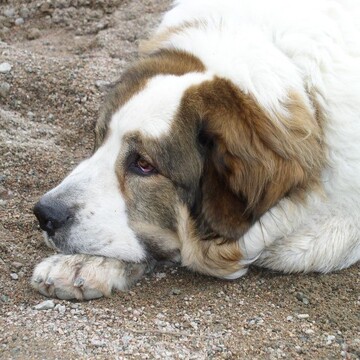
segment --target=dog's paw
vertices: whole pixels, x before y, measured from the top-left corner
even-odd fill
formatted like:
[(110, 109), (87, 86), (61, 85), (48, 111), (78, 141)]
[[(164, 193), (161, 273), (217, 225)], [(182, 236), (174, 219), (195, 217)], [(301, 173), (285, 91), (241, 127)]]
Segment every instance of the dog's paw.
[(110, 295), (113, 288), (123, 290), (127, 288), (129, 284), (140, 277), (144, 273), (145, 267), (143, 264), (128, 264), (118, 260), (96, 256), (84, 255), (76, 254), (78, 255), (54, 255), (44, 260), (36, 266), (31, 281), (32, 286), (42, 294), (48, 297), (55, 297), (66, 300), (74, 299), (81, 300), (88, 300)]

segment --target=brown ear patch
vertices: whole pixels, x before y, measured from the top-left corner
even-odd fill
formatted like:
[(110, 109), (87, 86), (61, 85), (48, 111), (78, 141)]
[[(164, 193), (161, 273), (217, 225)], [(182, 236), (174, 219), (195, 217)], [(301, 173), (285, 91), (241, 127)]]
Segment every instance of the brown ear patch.
[(202, 202), (200, 217), (202, 223), (206, 222), (214, 232), (228, 239), (237, 239), (263, 214), (285, 196), (303, 196), (308, 189), (319, 184), (321, 170), (325, 161), (325, 153), (321, 125), (312, 110), (308, 108), (297, 94), (291, 92), (284, 107), (286, 115), (279, 114), (271, 115), (267, 114), (252, 97), (242, 92), (228, 80), (217, 78), (189, 89), (183, 100), (183, 106), (196, 106), (203, 123), (202, 138), (208, 139), (208, 146), (201, 186)]

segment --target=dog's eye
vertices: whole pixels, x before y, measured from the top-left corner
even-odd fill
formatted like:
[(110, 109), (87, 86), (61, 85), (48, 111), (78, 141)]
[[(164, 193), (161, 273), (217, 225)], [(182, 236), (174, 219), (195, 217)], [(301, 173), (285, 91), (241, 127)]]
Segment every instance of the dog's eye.
[(154, 167), (154, 166), (150, 164), (147, 160), (140, 156), (130, 165), (130, 167), (132, 170), (134, 172), (139, 175), (146, 175), (144, 176), (152, 175), (157, 173), (157, 171)]
[(147, 174), (152, 173), (155, 169), (151, 164), (144, 159), (140, 157), (137, 161), (137, 165), (140, 170), (145, 174)]

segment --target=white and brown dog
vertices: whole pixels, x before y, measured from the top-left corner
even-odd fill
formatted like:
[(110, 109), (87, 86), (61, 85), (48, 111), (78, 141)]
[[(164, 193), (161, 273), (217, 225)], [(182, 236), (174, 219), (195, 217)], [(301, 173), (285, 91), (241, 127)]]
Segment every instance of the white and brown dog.
[(87, 299), (109, 295), (112, 289), (123, 289), (140, 276), (157, 261), (167, 260), (177, 262), (195, 271), (227, 279), (234, 279), (244, 275), (250, 263), (285, 272), (327, 272), (347, 267), (360, 260), (360, 2), (356, 0), (225, 0), (180, 0), (165, 16), (154, 37), (142, 45), (148, 56), (129, 68), (108, 94), (96, 127), (96, 148), (94, 154), (82, 163), (58, 186), (42, 197), (34, 211), (45, 234), (46, 243), (61, 253), (46, 259), (35, 268), (32, 285), (48, 297)]

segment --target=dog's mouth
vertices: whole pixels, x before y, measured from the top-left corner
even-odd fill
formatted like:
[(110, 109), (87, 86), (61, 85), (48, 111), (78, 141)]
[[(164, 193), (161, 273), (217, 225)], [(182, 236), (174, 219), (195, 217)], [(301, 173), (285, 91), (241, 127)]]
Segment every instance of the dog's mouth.
[(47, 233), (49, 232), (43, 231), (43, 235), (45, 244), (50, 248), (57, 251), (58, 252), (66, 255), (79, 253), (81, 253), (76, 251), (73, 247), (68, 246), (68, 241), (64, 241), (63, 239), (59, 239), (59, 234), (57, 233), (51, 234)]
[(56, 246), (51, 237), (46, 231), (43, 231), (43, 235), (45, 244), (50, 248), (55, 250), (59, 251), (59, 250)]

